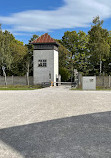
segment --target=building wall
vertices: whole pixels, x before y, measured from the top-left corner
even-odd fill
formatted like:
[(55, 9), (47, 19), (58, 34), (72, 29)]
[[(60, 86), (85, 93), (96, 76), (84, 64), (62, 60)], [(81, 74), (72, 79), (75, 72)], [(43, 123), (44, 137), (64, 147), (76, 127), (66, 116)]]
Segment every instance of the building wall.
[(59, 73), (59, 65), (58, 61), (59, 63), (58, 56), (58, 51), (54, 50), (54, 82), (56, 82), (56, 77), (58, 77)]
[[(34, 56), (33, 63), (34, 61), (33, 68), (34, 74), (33, 72), (34, 78), (34, 84), (40, 84), (44, 82), (54, 81), (54, 50), (34, 50), (33, 53), (33, 58)], [(38, 60), (42, 59), (40, 60), (46, 59), (47, 61), (47, 67), (38, 67)], [(49, 80), (49, 73), (51, 73), (51, 80)]]

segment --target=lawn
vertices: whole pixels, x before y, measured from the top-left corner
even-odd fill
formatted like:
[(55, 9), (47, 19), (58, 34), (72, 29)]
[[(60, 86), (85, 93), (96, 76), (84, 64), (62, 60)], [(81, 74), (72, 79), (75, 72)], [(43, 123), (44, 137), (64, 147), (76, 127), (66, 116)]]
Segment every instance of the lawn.
[(16, 85), (17, 86), (12, 85), (9, 85), (5, 86), (0, 86), (0, 90), (33, 90), (42, 88), (42, 87), (38, 85), (34, 86), (28, 86)]
[[(101, 87), (96, 87), (96, 89), (97, 91), (102, 90), (111, 90), (111, 88)], [(82, 90), (82, 88), (71, 88), (71, 90)]]

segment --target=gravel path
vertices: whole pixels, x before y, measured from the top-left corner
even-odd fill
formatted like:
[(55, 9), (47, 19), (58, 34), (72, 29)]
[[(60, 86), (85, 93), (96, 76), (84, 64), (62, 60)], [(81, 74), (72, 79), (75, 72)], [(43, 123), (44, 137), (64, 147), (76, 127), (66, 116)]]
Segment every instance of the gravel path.
[(0, 128), (5, 128), (14, 126), (27, 124), (32, 123), (40, 122), (48, 120), (73, 116), (84, 114), (94, 113), (99, 112), (110, 111), (111, 109), (111, 92), (107, 91), (73, 91), (63, 87), (59, 88), (54, 87), (52, 88), (47, 88), (38, 90), (30, 91), (0, 91)]
[[(38, 128), (37, 124), (42, 126), (42, 131), (45, 129), (49, 130), (48, 126), (49, 126), (56, 131), (60, 125), (56, 124), (56, 120), (53, 125), (50, 125), (49, 120), (55, 120), (65, 118), (69, 119), (73, 116), (79, 117), (81, 115), (96, 113), (105, 112), (111, 111), (111, 91), (72, 91), (65, 87), (57, 88), (59, 87), (47, 88), (38, 90), (28, 91), (0, 91), (0, 148), (0, 158), (68, 158), (68, 153), (67, 151), (66, 156), (59, 153), (55, 154), (54, 146), (55, 147), (53, 143), (51, 150), (43, 146), (43, 143), (46, 145), (43, 141), (41, 145), (44, 151), (40, 150), (38, 156), (34, 148), (33, 154), (31, 151), (31, 155), (26, 151), (30, 151), (32, 144), (32, 149), (34, 144), (37, 145), (34, 141), (35, 136), (32, 140), (30, 137), (29, 142), (28, 141), (29, 136), (25, 138), (25, 132), (31, 132), (31, 124), (35, 124), (35, 128), (32, 126), (32, 134), (35, 135), (36, 134), (36, 139), (38, 134), (40, 138), (48, 134), (46, 133), (42, 133), (40, 129), (36, 129), (36, 128)], [(76, 143), (75, 149), (75, 153), (82, 153), (78, 151), (83, 147), (79, 148)], [(82, 158), (82, 156), (77, 155), (74, 157), (71, 152), (69, 158)], [(110, 158), (108, 154), (104, 155), (105, 148), (100, 150), (106, 158)], [(30, 149), (24, 144), (25, 140), (30, 146)], [(87, 150), (90, 152), (97, 149), (93, 146), (91, 151)], [(65, 126), (67, 121), (65, 120), (62, 126), (61, 127)], [(80, 126), (78, 128), (73, 126), (73, 130), (76, 128), (80, 131)], [(45, 151), (46, 149), (50, 151), (50, 155)], [(41, 125), (46, 120), (45, 126)], [(64, 133), (61, 133), (61, 138), (63, 138)], [(98, 121), (98, 115), (95, 115), (95, 116)], [(98, 157), (99, 152), (95, 151)], [(71, 126), (71, 121), (73, 122), (74, 120), (69, 120)], [(54, 135), (50, 133), (51, 137), (55, 139), (52, 135)], [(96, 156), (92, 155), (94, 156), (90, 158), (96, 158)], [(21, 147), (16, 145), (21, 145), (21, 141), (22, 143)], [(100, 158), (105, 158), (101, 156), (100, 156)], [(87, 154), (85, 157), (84, 158), (87, 158)], [(67, 132), (69, 130), (67, 127)], [(17, 139), (19, 136), (19, 140)], [(101, 126), (102, 129), (102, 123)], [(84, 131), (85, 133), (85, 128)]]

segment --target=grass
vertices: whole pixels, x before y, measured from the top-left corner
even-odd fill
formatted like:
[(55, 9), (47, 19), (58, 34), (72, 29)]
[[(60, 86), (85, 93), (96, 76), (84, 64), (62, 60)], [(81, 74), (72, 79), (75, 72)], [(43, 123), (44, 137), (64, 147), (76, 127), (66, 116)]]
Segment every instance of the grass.
[[(97, 92), (98, 91), (103, 90), (111, 90), (111, 88), (101, 87), (96, 87)], [(78, 88), (71, 88), (71, 90), (81, 90), (82, 92), (82, 88), (80, 87)]]
[(16, 85), (17, 86), (12, 85), (2, 86), (4, 85), (0, 86), (0, 90), (33, 90), (43, 88), (39, 85), (33, 86), (28, 86)]
[(82, 88), (71, 88), (71, 90), (82, 90)]
[[(34, 90), (43, 88), (43, 87), (39, 85), (29, 86), (15, 85), (16, 86), (12, 85), (8, 85), (6, 86), (2, 85), (1, 87), (0, 85), (0, 90)], [(96, 89), (97, 91), (104, 90), (111, 90), (111, 88), (109, 88), (97, 87)], [(80, 87), (76, 88), (71, 88), (71, 90), (81, 90), (82, 92), (82, 88)]]
[(97, 87), (97, 90), (111, 90), (111, 88), (101, 87)]

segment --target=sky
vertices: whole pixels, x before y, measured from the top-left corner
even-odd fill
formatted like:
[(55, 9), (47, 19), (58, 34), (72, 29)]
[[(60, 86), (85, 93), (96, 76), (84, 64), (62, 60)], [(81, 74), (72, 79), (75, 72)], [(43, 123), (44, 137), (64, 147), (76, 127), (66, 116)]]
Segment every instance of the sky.
[(57, 39), (61, 39), (64, 34), (65, 31), (73, 31), (73, 30), (77, 31), (81, 30), (87, 33), (89, 29), (90, 30), (92, 21), (96, 16), (100, 16), (101, 19), (104, 20), (103, 28), (105, 28), (109, 30), (111, 30), (111, 4), (110, 0), (5, 0), (0, 2), (0, 22), (2, 25), (2, 31), (7, 30), (12, 33), (15, 37), (17, 39), (24, 42), (24, 43), (28, 43), (33, 34), (41, 35), (45, 33), (49, 33), (53, 38)]

